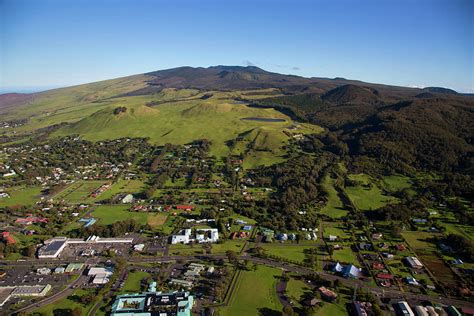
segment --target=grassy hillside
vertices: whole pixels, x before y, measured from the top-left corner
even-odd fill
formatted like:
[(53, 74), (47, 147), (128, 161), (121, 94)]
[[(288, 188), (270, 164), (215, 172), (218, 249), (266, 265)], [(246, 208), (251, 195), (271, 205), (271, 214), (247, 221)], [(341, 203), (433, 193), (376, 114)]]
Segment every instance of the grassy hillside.
[[(145, 104), (154, 104), (159, 101), (162, 96), (149, 95), (118, 98), (114, 99), (113, 104), (99, 110), (70, 125), (64, 126), (52, 134), (52, 137), (78, 134), (89, 140), (95, 141), (125, 137), (149, 137), (152, 143), (162, 145), (167, 143), (180, 144), (185, 144), (197, 139), (207, 139), (212, 142), (211, 155), (224, 156), (231, 152), (226, 142), (244, 134), (242, 148), (234, 153), (244, 154), (250, 157), (247, 166), (250, 167), (261, 164), (269, 164), (280, 161), (281, 157), (285, 152), (282, 147), (288, 142), (289, 136), (282, 131), (294, 124), (290, 118), (273, 109), (263, 109), (253, 108), (230, 100), (222, 99), (217, 95), (206, 99), (196, 98), (191, 98), (187, 101), (167, 102), (151, 107)], [(241, 120), (249, 117), (279, 118), (285, 121), (279, 122), (266, 122)], [(320, 127), (313, 125), (305, 124), (300, 126), (300, 133), (320, 132)], [(114, 109), (118, 107), (125, 107), (126, 111), (114, 115)], [(251, 147), (248, 151), (243, 148)]]
[[(27, 98), (9, 98), (8, 107), (0, 107), (0, 112), (5, 120), (28, 119), (24, 125), (14, 128), (4, 130), (4, 135), (15, 135), (15, 141), (19, 140), (19, 136), (29, 137), (30, 133), (42, 128), (63, 124), (60, 128), (51, 133), (50, 137), (63, 136), (77, 134), (89, 140), (95, 141), (125, 137), (148, 137), (153, 144), (162, 145), (167, 143), (184, 144), (199, 139), (207, 139), (212, 142), (211, 155), (224, 156), (232, 153), (245, 155), (245, 167), (249, 168), (263, 164), (267, 165), (282, 161), (286, 151), (283, 147), (288, 143), (289, 136), (283, 132), (294, 123), (289, 117), (273, 109), (252, 108), (234, 99), (244, 96), (258, 99), (279, 92), (272, 89), (237, 91), (202, 91), (195, 89), (157, 88), (148, 84), (151, 79), (147, 74), (127, 77), (32, 94)], [(231, 149), (225, 144), (243, 134), (247, 134), (240, 145), (241, 149)], [(303, 124), (297, 133), (309, 133), (318, 132), (322, 129), (315, 125)], [(242, 120), (242, 118), (280, 118), (281, 122), (267, 122)], [(124, 111), (113, 113), (119, 107), (127, 108)], [(17, 102), (13, 107), (10, 102)]]

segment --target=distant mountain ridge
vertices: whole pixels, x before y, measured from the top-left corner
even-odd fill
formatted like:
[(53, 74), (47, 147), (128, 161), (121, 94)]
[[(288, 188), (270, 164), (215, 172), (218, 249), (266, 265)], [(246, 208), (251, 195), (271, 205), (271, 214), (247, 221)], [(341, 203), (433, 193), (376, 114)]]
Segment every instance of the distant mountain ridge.
[[(194, 67), (186, 66), (149, 72), (142, 75), (136, 75), (112, 80), (125, 79), (141, 76), (145, 79), (140, 87), (136, 89), (128, 89), (122, 93), (117, 93), (117, 97), (140, 95), (145, 95), (159, 92), (166, 88), (182, 89), (186, 88), (202, 90), (219, 90), (223, 91), (242, 90), (250, 90), (272, 88), (280, 89), (286, 94), (308, 93), (325, 94), (329, 102), (330, 98), (329, 91), (339, 87), (349, 85), (333, 96), (341, 99), (341, 93), (348, 94), (345, 101), (350, 102), (351, 94), (358, 101), (373, 103), (378, 97), (388, 101), (395, 101), (417, 96), (422, 92), (455, 95), (456, 91), (447, 88), (437, 87), (429, 87), (422, 89), (371, 83), (337, 77), (333, 79), (313, 77), (309, 78), (293, 75), (286, 75), (267, 71), (255, 66), (228, 66), (220, 65), (208, 67)], [(24, 103), (26, 100), (58, 89), (28, 94), (0, 94), (0, 109)], [(367, 89), (372, 91), (374, 95), (367, 93)], [(366, 90), (357, 89), (356, 87), (362, 87)]]

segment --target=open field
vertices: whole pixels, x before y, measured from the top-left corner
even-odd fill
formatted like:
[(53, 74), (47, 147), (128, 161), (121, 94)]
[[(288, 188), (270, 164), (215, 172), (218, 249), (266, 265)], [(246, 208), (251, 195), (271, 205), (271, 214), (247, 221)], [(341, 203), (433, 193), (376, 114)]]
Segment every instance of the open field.
[(142, 289), (141, 286), (141, 281), (146, 278), (150, 276), (150, 274), (146, 272), (138, 271), (134, 271), (129, 273), (124, 285), (120, 290), (120, 294), (129, 293), (140, 293)]
[(271, 268), (264, 266), (258, 266), (257, 271), (244, 271), (237, 282), (235, 291), (229, 301), (229, 305), (220, 310), (220, 315), (224, 316), (243, 315), (259, 315), (263, 308), (278, 312), (282, 310), (282, 306), (276, 295), (276, 285), (278, 281), (277, 278), (281, 276), (281, 271), (277, 269)]
[(17, 205), (21, 205), (28, 206), (33, 204), (40, 199), (40, 196), (42, 189), (40, 186), (28, 187), (19, 186), (17, 187), (7, 188), (9, 189), (5, 190), (10, 196), (9, 198), (0, 198), (0, 207), (3, 207)]
[(328, 200), (326, 205), (322, 208), (320, 213), (327, 216), (336, 219), (346, 216), (348, 212), (340, 198), (339, 199), (338, 193), (334, 187), (335, 180), (328, 175), (324, 179), (322, 183), (323, 188), (327, 194), (327, 198)]
[(66, 315), (68, 310), (72, 310), (78, 307), (82, 309), (82, 315), (86, 316), (88, 312), (93, 305), (85, 306), (78, 302), (78, 297), (88, 294), (91, 291), (80, 289), (78, 289), (73, 292), (73, 294), (59, 301), (52, 304), (47, 305), (38, 309), (34, 311), (37, 313), (41, 313), (41, 315), (50, 316), (59, 315), (58, 311), (62, 311), (64, 313), (60, 315)]
[(98, 196), (97, 200), (101, 200), (111, 198), (117, 194), (122, 193), (131, 193), (129, 194), (137, 193), (141, 192), (145, 185), (143, 181), (139, 180), (128, 180), (120, 179), (115, 183), (107, 190), (100, 195)]
[(393, 192), (398, 191), (403, 189), (407, 189), (411, 187), (411, 182), (409, 177), (398, 175), (393, 175), (391, 176), (384, 176), (381, 182), (382, 186), (389, 191)]
[(225, 243), (219, 244), (220, 243), (212, 244), (212, 248), (211, 253), (216, 254), (220, 253), (222, 254), (229, 250), (235, 251), (235, 252), (239, 253), (242, 249), (243, 245), (244, 247), (245, 240), (226, 240)]
[[(64, 200), (70, 203), (89, 203), (95, 200), (96, 198), (90, 196), (90, 194), (107, 182), (106, 181), (100, 180), (88, 181), (84, 180), (80, 180), (71, 184), (63, 190), (53, 196), (53, 200)], [(100, 194), (97, 198), (101, 198)]]
[(129, 205), (102, 205), (97, 207), (91, 214), (92, 217), (97, 218), (99, 223), (105, 225), (111, 224), (115, 222), (129, 219), (133, 219), (139, 223), (144, 225), (148, 223), (153, 227), (157, 227), (161, 226), (165, 223), (167, 218), (167, 214), (159, 213), (133, 212), (129, 211)]
[(347, 194), (351, 200), (356, 206), (359, 209), (363, 211), (369, 210), (373, 210), (381, 207), (389, 203), (395, 203), (399, 200), (393, 197), (384, 195), (382, 191), (378, 186), (376, 181), (375, 181), (369, 176), (365, 174), (353, 174), (349, 175), (349, 179), (360, 182), (355, 186), (349, 186), (344, 189)]
[(295, 261), (303, 263), (306, 257), (305, 253), (305, 249), (314, 248), (314, 247), (296, 244), (296, 243), (292, 244), (288, 243), (289, 244), (273, 243), (265, 243), (261, 245), (264, 250), (265, 248), (266, 254), (276, 256), (283, 258), (287, 260)]
[(340, 239), (340, 238), (345, 239), (350, 237), (349, 233), (347, 233), (341, 223), (324, 222), (323, 225), (323, 234), (324, 238), (328, 238), (330, 234), (331, 235), (336, 236)]
[(420, 232), (403, 232), (402, 234), (411, 248), (422, 262), (433, 274), (438, 280), (445, 284), (454, 285), (456, 284), (455, 280), (455, 276), (451, 270), (437, 253), (436, 245), (433, 241), (433, 239), (436, 235), (432, 233), (424, 232)]
[(334, 249), (333, 256), (332, 256), (334, 261), (342, 262), (347, 263), (351, 263), (357, 265), (358, 265), (358, 261), (356, 255), (351, 249), (349, 245), (345, 245), (344, 244), (343, 249), (335, 250)]
[(168, 217), (168, 214), (164, 213), (157, 213), (155, 214), (148, 214), (147, 221), (148, 224), (153, 227), (158, 227), (163, 225), (166, 221)]
[[(246, 135), (243, 139), (246, 148), (251, 145), (247, 167), (263, 164), (270, 164), (276, 161), (283, 161), (281, 157), (285, 152), (280, 148), (288, 142), (289, 137), (282, 131), (293, 124), (292, 119), (273, 109), (253, 108), (227, 100), (222, 100), (216, 96), (205, 100), (197, 99), (167, 103), (154, 107), (150, 107), (143, 105), (156, 100), (155, 96), (135, 96), (137, 97), (115, 98), (113, 104), (92, 114), (71, 125), (60, 129), (53, 135), (60, 136), (75, 134), (79, 134), (85, 138), (93, 141), (126, 137), (150, 137), (150, 141), (155, 144), (162, 145), (166, 143), (185, 144), (197, 139), (207, 139), (212, 142), (211, 155), (224, 156), (231, 152), (224, 142), (235, 138), (239, 135)], [(316, 133), (322, 130), (319, 126), (307, 124), (300, 124), (298, 133)], [(241, 120), (246, 117), (282, 118), (283, 122), (268, 122)], [(127, 111), (118, 115), (113, 114), (113, 108), (120, 106), (127, 107)]]
[(286, 291), (286, 295), (289, 299), (293, 300), (296, 306), (301, 306), (300, 302), (303, 295), (307, 292), (311, 291), (309, 287), (301, 280), (296, 279), (292, 277), (291, 276), (289, 280), (287, 283)]

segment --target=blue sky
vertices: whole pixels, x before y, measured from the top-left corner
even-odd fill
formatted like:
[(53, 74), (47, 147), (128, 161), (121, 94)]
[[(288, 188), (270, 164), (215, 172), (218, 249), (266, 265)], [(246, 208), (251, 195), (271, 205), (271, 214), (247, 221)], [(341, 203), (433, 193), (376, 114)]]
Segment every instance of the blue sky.
[(288, 0), (221, 1), (191, 0), (156, 1), (146, 0), (0, 0), (0, 88), (4, 90), (21, 90), (72, 85), (180, 66), (241, 65), (254, 64), (267, 70), (310, 77), (342, 77), (389, 84), (409, 86), (444, 86), (467, 92), (474, 92), (473, 75), (474, 1), (468, 0), (366, 0), (344, 0), (310, 1)]

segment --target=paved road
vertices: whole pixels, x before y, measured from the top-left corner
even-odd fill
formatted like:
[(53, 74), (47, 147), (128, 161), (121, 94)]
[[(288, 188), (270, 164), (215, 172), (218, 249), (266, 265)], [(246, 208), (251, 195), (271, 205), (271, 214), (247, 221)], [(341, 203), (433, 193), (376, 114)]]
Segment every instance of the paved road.
[(16, 311), (16, 313), (23, 312), (31, 312), (36, 309), (46, 305), (51, 304), (60, 300), (72, 294), (74, 290), (74, 286), (78, 285), (81, 283), (86, 282), (87, 276), (82, 275), (86, 267), (83, 267), (78, 278), (74, 282), (70, 283), (62, 290), (42, 300), (35, 303), (22, 308)]

